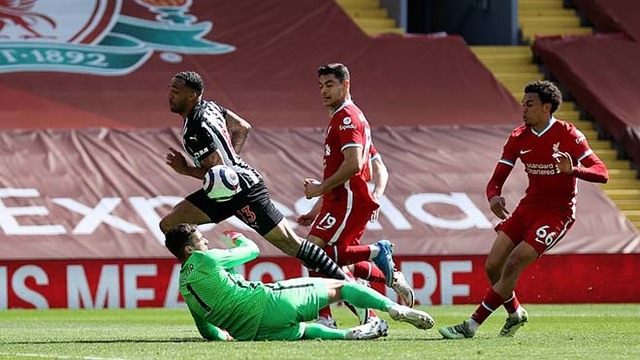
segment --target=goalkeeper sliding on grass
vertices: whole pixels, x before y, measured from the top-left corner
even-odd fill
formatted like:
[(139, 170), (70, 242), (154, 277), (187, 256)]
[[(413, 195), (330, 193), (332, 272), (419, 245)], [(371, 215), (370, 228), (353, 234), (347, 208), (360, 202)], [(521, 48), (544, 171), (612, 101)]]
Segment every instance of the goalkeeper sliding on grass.
[(165, 245), (182, 264), (180, 275), (180, 291), (193, 317), (201, 335), (208, 340), (270, 340), (331, 339), (352, 340), (373, 339), (387, 335), (387, 323), (381, 320), (344, 330), (328, 328), (322, 325), (304, 322), (316, 319), (320, 308), (344, 300), (357, 307), (378, 309), (389, 313), (392, 319), (407, 322), (421, 329), (430, 329), (435, 323), (427, 313), (398, 304), (373, 290), (353, 282), (320, 278), (298, 278), (272, 283), (248, 281), (231, 268), (257, 258), (259, 250), (256, 244), (238, 232), (226, 231), (222, 239), (235, 247), (228, 249), (208, 249), (208, 241), (194, 224), (179, 224), (166, 233)]

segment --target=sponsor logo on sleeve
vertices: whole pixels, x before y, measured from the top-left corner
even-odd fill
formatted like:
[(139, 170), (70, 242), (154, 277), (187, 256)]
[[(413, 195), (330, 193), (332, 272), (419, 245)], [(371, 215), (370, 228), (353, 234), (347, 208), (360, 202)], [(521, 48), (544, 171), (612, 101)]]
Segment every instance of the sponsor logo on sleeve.
[(352, 121), (350, 117), (345, 117), (343, 120), (343, 121), (342, 125), (339, 126), (339, 130), (356, 129), (357, 127), (356, 125), (352, 123)]

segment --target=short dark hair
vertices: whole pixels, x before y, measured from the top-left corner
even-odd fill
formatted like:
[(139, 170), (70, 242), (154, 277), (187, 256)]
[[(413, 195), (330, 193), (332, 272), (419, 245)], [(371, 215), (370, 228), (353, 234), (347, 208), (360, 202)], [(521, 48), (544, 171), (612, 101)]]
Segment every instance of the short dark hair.
[(323, 65), (318, 68), (318, 76), (334, 74), (336, 78), (340, 81), (341, 84), (345, 80), (350, 80), (349, 70), (346, 66), (340, 63), (332, 63), (330, 64)]
[(165, 235), (165, 246), (174, 256), (180, 260), (183, 260), (184, 256), (184, 250), (185, 246), (189, 245), (192, 236), (198, 229), (196, 225), (191, 224), (181, 223), (171, 228)]
[(562, 94), (558, 87), (550, 81), (542, 80), (537, 80), (528, 83), (524, 89), (525, 94), (528, 93), (537, 93), (540, 99), (543, 104), (548, 103), (552, 104), (551, 111), (551, 115), (559, 108), (562, 103)]
[(178, 78), (184, 80), (186, 86), (196, 91), (199, 95), (203, 93), (204, 88), (204, 84), (201, 76), (197, 72), (191, 71), (182, 71), (184, 72), (179, 72), (174, 75), (174, 78)]

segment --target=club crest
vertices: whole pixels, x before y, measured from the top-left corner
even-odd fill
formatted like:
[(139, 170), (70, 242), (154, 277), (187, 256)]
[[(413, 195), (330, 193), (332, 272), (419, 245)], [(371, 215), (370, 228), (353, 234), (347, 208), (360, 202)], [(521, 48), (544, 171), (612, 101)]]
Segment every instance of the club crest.
[(143, 65), (154, 52), (160, 52), (160, 58), (168, 62), (181, 62), (181, 54), (223, 54), (236, 50), (233, 46), (203, 39), (214, 27), (210, 21), (198, 22), (198, 18), (188, 13), (193, 0), (135, 0), (135, 4), (155, 14), (155, 21), (122, 15), (122, 0), (66, 0), (62, 7), (59, 0), (0, 0), (0, 73), (28, 71), (46, 71), (80, 73), (99, 75), (127, 75)]

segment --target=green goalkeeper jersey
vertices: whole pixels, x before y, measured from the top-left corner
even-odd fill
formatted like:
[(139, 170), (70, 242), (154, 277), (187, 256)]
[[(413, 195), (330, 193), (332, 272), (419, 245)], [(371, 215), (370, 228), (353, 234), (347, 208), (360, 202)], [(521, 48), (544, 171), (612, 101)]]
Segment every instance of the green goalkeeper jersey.
[(226, 250), (216, 249), (193, 252), (182, 266), (180, 274), (180, 292), (194, 319), (200, 334), (205, 338), (212, 340), (224, 340), (228, 336), (221, 330), (226, 330), (235, 340), (253, 340), (256, 334), (265, 310), (267, 295), (271, 290), (262, 283), (246, 281), (243, 276), (231, 269), (258, 257), (259, 250), (255, 243), (248, 239), (239, 237), (235, 248)]

